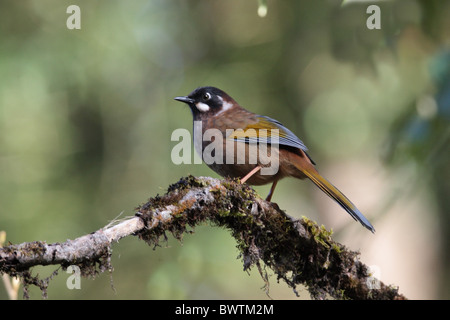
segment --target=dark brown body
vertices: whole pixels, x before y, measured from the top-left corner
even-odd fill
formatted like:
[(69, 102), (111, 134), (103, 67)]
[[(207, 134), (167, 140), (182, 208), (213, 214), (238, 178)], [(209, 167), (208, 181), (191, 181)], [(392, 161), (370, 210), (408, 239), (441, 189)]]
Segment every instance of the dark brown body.
[[(207, 129), (214, 128), (220, 130), (223, 135), (223, 159), (222, 164), (213, 163), (207, 165), (221, 176), (236, 178), (242, 178), (258, 166), (263, 167), (268, 167), (269, 160), (265, 156), (265, 152), (259, 153), (257, 145), (238, 141), (234, 142), (234, 148), (230, 151), (226, 144), (231, 142), (227, 142), (226, 129), (242, 129), (258, 122), (257, 115), (241, 108), (235, 108), (221, 112), (218, 116), (214, 115), (202, 120), (202, 137)], [(291, 176), (296, 178), (303, 179), (307, 177), (292, 163), (295, 157), (297, 161), (302, 160), (314, 170), (315, 170), (310, 160), (302, 150), (295, 148), (281, 145), (277, 148), (272, 149), (268, 144), (267, 155), (270, 156), (274, 152), (278, 153), (278, 171), (273, 175), (267, 175), (263, 174), (259, 171), (252, 175), (247, 181), (248, 184), (255, 185), (262, 185), (275, 182), (285, 177)], [(237, 150), (245, 150), (245, 159), (244, 164), (239, 164)], [(258, 151), (257, 164), (251, 164), (249, 155)], [(227, 152), (232, 153), (234, 160), (231, 164), (227, 164), (226, 160)], [(203, 141), (203, 151), (207, 145), (211, 143), (210, 141)]]

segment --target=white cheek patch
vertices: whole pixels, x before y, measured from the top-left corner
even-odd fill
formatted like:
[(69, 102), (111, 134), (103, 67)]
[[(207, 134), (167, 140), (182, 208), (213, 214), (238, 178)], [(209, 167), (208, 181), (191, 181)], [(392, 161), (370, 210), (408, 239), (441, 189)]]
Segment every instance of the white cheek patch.
[(207, 104), (200, 102), (199, 102), (195, 104), (196, 108), (200, 111), (202, 112), (206, 112), (210, 110), (210, 108)]
[(218, 114), (222, 113), (232, 108), (233, 106), (233, 104), (225, 101), (219, 96), (219, 101), (220, 99), (222, 103), (222, 107), (221, 110)]
[(231, 109), (233, 106), (233, 104), (228, 102), (224, 101), (222, 106), (222, 110), (225, 111)]

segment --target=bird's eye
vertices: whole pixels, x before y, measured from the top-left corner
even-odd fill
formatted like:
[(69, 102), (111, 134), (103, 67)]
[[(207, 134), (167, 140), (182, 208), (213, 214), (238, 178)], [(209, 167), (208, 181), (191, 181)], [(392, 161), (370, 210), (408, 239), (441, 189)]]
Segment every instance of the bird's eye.
[(208, 101), (211, 97), (211, 94), (207, 92), (208, 93), (204, 93), (203, 95), (203, 99), (204, 101)]

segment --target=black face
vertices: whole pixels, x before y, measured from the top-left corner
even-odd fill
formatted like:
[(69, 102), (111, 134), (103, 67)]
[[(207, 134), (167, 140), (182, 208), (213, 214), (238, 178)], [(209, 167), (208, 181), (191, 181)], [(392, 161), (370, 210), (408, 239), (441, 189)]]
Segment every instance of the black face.
[(229, 99), (228, 95), (219, 89), (212, 87), (201, 87), (196, 89), (187, 96), (185, 97), (176, 97), (175, 100), (183, 102), (189, 105), (193, 113), (194, 117), (199, 116), (203, 114), (214, 114), (222, 110), (224, 103), (224, 99), (228, 100)]

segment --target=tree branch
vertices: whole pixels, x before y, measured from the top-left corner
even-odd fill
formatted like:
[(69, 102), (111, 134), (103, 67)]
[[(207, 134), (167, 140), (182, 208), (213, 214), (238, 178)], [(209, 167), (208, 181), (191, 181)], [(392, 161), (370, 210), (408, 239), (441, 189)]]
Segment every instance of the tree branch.
[(358, 260), (358, 253), (351, 251), (333, 240), (329, 231), (306, 218), (295, 220), (288, 216), (275, 204), (261, 199), (251, 187), (234, 180), (221, 180), (205, 177), (196, 178), (189, 176), (170, 186), (166, 195), (153, 197), (146, 203), (136, 208), (135, 216), (76, 239), (61, 243), (47, 244), (41, 241), (6, 246), (0, 249), (0, 273), (21, 277), (26, 289), (29, 284), (37, 285), (45, 292), (49, 279), (41, 280), (31, 276), (30, 268), (37, 265), (61, 265), (64, 269), (71, 265), (78, 265), (83, 275), (91, 275), (108, 270), (113, 271), (110, 261), (111, 253), (111, 244), (128, 235), (135, 235), (153, 246), (157, 246), (161, 238), (166, 239), (166, 233), (171, 232), (175, 238), (181, 240), (184, 233), (198, 224), (208, 220), (215, 225), (229, 229), (232, 235), (237, 241), (237, 246), (240, 251), (245, 271), (256, 266), (264, 280), (267, 284), (267, 275), (262, 267), (262, 262), (294, 289), (300, 284), (305, 285), (313, 298), (320, 299), (329, 296), (340, 299), (406, 299), (394, 287), (385, 285), (371, 277), (367, 267)]

